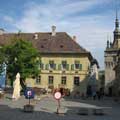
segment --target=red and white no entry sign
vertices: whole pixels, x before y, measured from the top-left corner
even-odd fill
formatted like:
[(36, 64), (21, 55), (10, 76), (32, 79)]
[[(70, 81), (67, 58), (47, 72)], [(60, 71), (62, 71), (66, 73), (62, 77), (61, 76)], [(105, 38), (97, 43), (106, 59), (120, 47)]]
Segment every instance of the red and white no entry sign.
[(54, 95), (55, 99), (59, 100), (60, 98), (61, 100), (61, 93), (60, 92), (56, 92)]

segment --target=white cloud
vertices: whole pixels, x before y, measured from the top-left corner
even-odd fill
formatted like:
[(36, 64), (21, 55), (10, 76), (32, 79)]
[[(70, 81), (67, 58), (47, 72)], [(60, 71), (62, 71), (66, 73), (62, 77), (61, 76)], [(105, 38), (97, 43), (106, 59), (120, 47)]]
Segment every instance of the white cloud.
[(5, 21), (9, 23), (13, 23), (14, 21), (12, 17), (6, 15), (3, 17), (4, 21)]
[[(111, 32), (110, 30), (113, 29), (112, 27), (108, 26), (105, 25), (104, 20), (106, 20), (108, 18), (104, 15), (97, 15), (95, 14), (86, 16), (82, 16), (80, 13), (81, 13), (90, 9), (96, 5), (101, 5), (111, 1), (112, 0), (52, 0), (47, 3), (49, 4), (38, 4), (33, 2), (26, 5), (25, 4), (25, 8), (23, 12), (23, 16), (18, 20), (12, 18), (8, 16), (5, 16), (4, 19), (12, 24), (18, 31), (19, 29), (23, 31), (23, 32), (27, 32), (46, 31), (51, 31), (50, 27), (53, 25), (56, 25), (57, 27), (57, 31), (63, 31), (67, 32), (71, 35), (76, 35), (79, 43), (84, 47), (92, 52), (96, 58), (99, 58), (101, 57), (103, 61), (103, 55), (102, 57), (101, 54), (104, 54), (104, 50), (106, 42), (107, 34)], [(103, 68), (103, 62), (102, 63), (100, 58), (100, 61), (100, 62)], [(100, 57), (98, 54), (99, 51), (100, 55)], [(79, 15), (77, 13), (79, 12)]]

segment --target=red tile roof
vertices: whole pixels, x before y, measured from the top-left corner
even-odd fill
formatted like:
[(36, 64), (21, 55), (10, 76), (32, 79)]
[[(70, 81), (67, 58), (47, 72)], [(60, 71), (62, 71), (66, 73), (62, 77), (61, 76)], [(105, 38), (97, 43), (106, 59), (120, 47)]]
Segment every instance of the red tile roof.
[[(57, 32), (55, 36), (52, 36), (50, 32), (46, 33), (42, 33), (38, 32), (40, 33), (6, 33), (2, 35), (0, 35), (0, 45), (8, 44), (7, 43), (11, 40), (17, 37), (21, 38), (25, 40), (31, 41), (38, 49), (41, 53), (90, 53), (82, 47), (67, 34), (68, 33), (62, 32)], [(38, 39), (35, 39), (35, 34), (38, 34)]]

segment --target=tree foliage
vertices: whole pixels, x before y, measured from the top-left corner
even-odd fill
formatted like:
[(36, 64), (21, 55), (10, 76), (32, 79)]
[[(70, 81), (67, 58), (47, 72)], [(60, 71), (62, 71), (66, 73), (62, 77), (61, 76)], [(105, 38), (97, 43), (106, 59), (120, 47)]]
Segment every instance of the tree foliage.
[(5, 59), (4, 48), (0, 47), (0, 75), (3, 71), (3, 64)]
[(2, 49), (4, 56), (2, 60), (1, 58), (1, 63), (2, 61), (6, 62), (7, 66), (7, 74), (9, 78), (13, 81), (14, 80), (17, 73), (19, 72), (21, 76), (21, 79), (24, 80), (28, 77), (30, 77), (37, 76), (39, 73), (40, 72), (38, 68), (38, 62), (37, 58), (39, 58), (39, 53), (36, 48), (33, 47), (32, 43), (21, 39), (15, 39), (12, 43), (3, 47)]

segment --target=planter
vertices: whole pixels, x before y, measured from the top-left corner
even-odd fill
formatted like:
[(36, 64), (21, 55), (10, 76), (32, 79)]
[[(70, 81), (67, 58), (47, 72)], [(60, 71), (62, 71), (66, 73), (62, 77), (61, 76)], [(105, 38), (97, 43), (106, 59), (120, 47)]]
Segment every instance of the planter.
[(93, 109), (93, 114), (96, 115), (104, 115), (104, 110), (101, 108), (95, 108), (97, 109)]
[(78, 115), (88, 115), (89, 113), (88, 108), (82, 108), (78, 110)]
[(115, 100), (113, 101), (118, 102), (119, 100), (119, 98), (117, 97), (113, 99)]
[(28, 105), (24, 105), (24, 112), (33, 112), (34, 110), (34, 106), (32, 105), (26, 104)]

